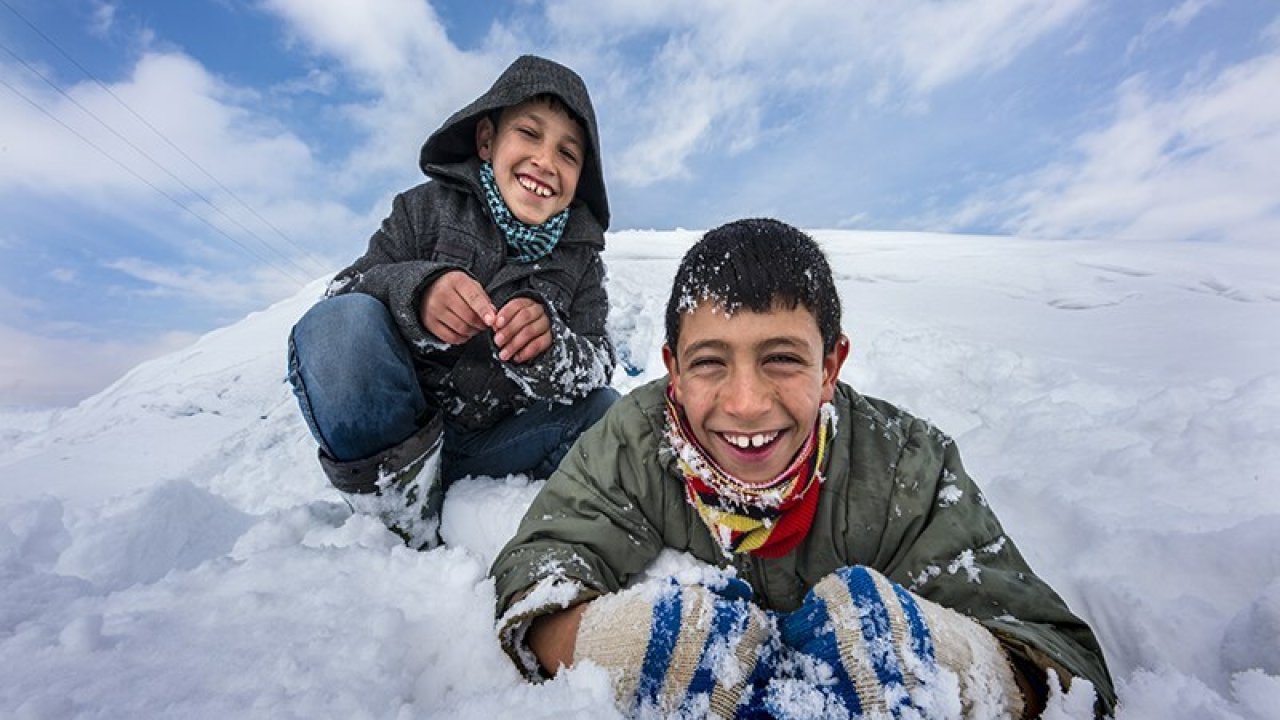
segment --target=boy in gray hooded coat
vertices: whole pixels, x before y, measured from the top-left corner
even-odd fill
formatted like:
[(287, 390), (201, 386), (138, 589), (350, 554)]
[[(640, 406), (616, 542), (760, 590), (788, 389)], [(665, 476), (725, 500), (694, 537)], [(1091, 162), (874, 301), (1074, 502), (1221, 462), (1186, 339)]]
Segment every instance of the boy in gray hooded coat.
[(290, 380), (304, 416), (317, 441), (322, 468), (354, 510), (377, 515), (413, 547), (428, 548), (438, 543), (439, 513), (446, 484), (466, 475), (524, 473), (536, 478), (547, 477), (576, 438), (618, 398), (608, 386), (616, 360), (604, 327), (608, 309), (601, 256), (609, 216), (595, 115), (584, 83), (574, 71), (541, 57), (523, 56), (510, 65), (482, 96), (449, 118), (422, 146), (419, 165), (430, 180), (399, 195), (364, 255), (334, 277), (323, 299), (303, 316), (290, 334)]

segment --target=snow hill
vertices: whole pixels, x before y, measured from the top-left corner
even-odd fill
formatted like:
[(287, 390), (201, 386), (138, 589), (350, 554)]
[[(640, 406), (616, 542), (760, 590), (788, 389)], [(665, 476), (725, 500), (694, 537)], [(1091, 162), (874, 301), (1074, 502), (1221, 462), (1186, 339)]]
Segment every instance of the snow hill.
[[(582, 667), (538, 687), (521, 681), (491, 635), (493, 591), (485, 570), (538, 488), (521, 477), (468, 479), (450, 489), (443, 528), (448, 548), (411, 553), (374, 521), (351, 515), (323, 479), (285, 379), (285, 341), (290, 325), (322, 292), (319, 280), (294, 297), (205, 336), (186, 350), (143, 364), (97, 396), (65, 411), (0, 415), (0, 717), (349, 718), (599, 718), (613, 715), (607, 680), (600, 671)], [(1269, 249), (1214, 245), (1034, 241), (1008, 238), (816, 231), (836, 270), (854, 348), (843, 379), (932, 420), (956, 438), (969, 468), (1032, 565), (1092, 624), (1102, 641), (1120, 692), (1119, 718), (1275, 718), (1280, 698), (1280, 263)], [(622, 392), (661, 374), (662, 312), (677, 260), (696, 232), (616, 232), (608, 239), (613, 333), (632, 374), (619, 370), (614, 383)], [(1050, 717), (1083, 717), (1079, 708), (1059, 701)]]

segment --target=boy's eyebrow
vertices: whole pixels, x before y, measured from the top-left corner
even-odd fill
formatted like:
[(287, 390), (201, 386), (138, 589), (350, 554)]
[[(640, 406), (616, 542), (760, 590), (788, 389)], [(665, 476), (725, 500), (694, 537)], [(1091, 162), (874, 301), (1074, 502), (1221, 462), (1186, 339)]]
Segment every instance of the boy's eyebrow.
[(766, 348), (772, 348), (777, 346), (792, 347), (803, 347), (808, 345), (805, 339), (798, 336), (779, 336), (766, 339), (759, 344), (759, 347)]
[[(772, 349), (778, 347), (805, 347), (809, 345), (803, 337), (785, 335), (767, 338), (755, 345), (756, 349)], [(701, 350), (724, 351), (730, 349), (730, 342), (715, 338), (694, 341), (682, 351), (687, 355)]]
[(712, 350), (723, 351), (728, 349), (729, 345), (727, 341), (716, 339), (697, 340), (684, 348), (683, 353), (688, 354), (703, 350)]
[[(524, 108), (518, 112), (513, 119), (520, 117), (526, 117), (534, 121), (542, 127), (548, 124), (548, 119), (535, 108)], [(564, 140), (574, 144), (581, 148), (585, 147), (584, 141), (580, 140), (577, 134), (570, 133)]]

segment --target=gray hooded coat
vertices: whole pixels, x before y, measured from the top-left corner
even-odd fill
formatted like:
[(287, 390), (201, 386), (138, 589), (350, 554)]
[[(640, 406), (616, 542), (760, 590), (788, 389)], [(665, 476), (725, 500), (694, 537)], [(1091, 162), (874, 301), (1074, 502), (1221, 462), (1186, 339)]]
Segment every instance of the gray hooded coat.
[[(327, 295), (361, 292), (377, 298), (387, 306), (412, 352), (417, 376), (428, 402), (462, 428), (483, 429), (538, 401), (569, 402), (609, 383), (616, 360), (604, 327), (609, 305), (604, 287), (605, 268), (601, 259), (609, 213), (601, 166), (597, 124), (586, 87), (574, 71), (543, 58), (524, 56), (516, 60), (481, 97), (449, 118), (423, 145), (419, 165), (431, 180), (396, 196), (391, 213), (372, 236), (365, 254), (334, 277)], [(491, 113), (541, 94), (556, 95), (583, 125), (590, 142), (566, 228), (550, 255), (527, 265), (507, 262), (504, 237), (487, 210), (474, 143), (476, 122)], [(450, 270), (465, 270), (483, 286), (496, 308), (519, 296), (542, 301), (552, 325), (552, 346), (537, 358), (522, 364), (499, 361), (491, 333), (480, 333), (464, 344), (452, 347), (430, 333), (420, 321), (419, 311), (424, 294), (439, 276)]]

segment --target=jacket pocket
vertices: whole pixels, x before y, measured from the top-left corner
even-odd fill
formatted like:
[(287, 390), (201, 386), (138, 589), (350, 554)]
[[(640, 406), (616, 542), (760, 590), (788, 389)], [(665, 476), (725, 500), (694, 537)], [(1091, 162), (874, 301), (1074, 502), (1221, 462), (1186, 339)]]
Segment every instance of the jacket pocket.
[(443, 227), (440, 232), (436, 244), (431, 253), (431, 259), (436, 262), (462, 267), (474, 273), (478, 255), (475, 239), (468, 234), (460, 232), (453, 228)]

